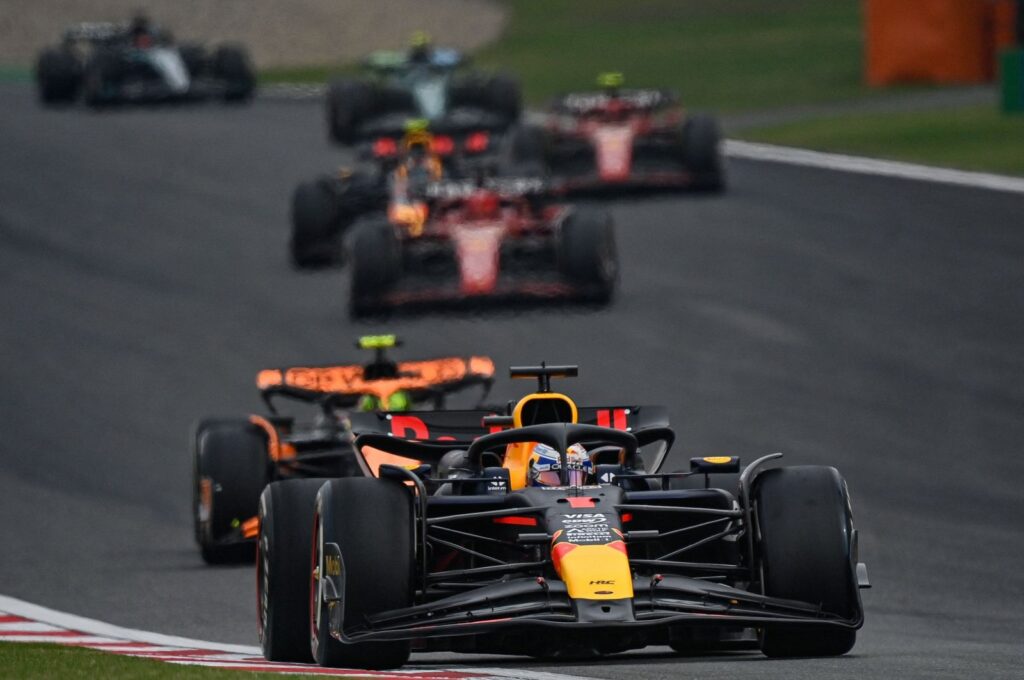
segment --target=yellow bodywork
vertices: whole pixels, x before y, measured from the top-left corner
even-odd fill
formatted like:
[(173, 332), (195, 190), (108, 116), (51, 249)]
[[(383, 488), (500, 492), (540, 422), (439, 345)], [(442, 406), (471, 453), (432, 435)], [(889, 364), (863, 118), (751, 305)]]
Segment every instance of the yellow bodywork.
[[(535, 446), (535, 442), (521, 442), (507, 446), (503, 466), (509, 470), (511, 490), (523, 489), (526, 485), (530, 456)], [(578, 420), (578, 408), (571, 398), (563, 394), (551, 392), (539, 392), (530, 394), (519, 400), (512, 412), (513, 424), (515, 428), (523, 427), (522, 412), (525, 405), (531, 401), (542, 400), (560, 400), (569, 406), (571, 413), (571, 423), (575, 424)]]
[(575, 599), (608, 600), (633, 598), (632, 576), (624, 545), (621, 540), (609, 544), (589, 545), (577, 545), (566, 543), (557, 543), (553, 548), (553, 552), (562, 552), (556, 563), (559, 575), (566, 584), (569, 596)]

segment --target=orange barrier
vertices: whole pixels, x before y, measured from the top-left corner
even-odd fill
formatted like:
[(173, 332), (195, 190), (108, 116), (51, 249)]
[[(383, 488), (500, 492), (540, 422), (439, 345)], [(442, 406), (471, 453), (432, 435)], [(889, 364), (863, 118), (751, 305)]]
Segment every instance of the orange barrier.
[(873, 86), (910, 82), (949, 83), (976, 83), (993, 81), (996, 74), (996, 57), (998, 50), (1014, 43), (1016, 0), (864, 0), (866, 59), (866, 82)]

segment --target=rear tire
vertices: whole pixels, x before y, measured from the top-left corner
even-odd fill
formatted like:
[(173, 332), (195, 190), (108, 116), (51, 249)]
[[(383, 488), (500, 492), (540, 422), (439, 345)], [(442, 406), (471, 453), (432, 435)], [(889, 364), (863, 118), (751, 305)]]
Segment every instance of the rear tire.
[(241, 46), (225, 45), (217, 49), (213, 57), (213, 69), (218, 78), (224, 80), (224, 99), (228, 102), (242, 102), (251, 99), (255, 89), (255, 76), (247, 52)]
[[(317, 497), (313, 528), (314, 562), (321, 576), (311, 589), (310, 645), (315, 659), (322, 666), (359, 668), (376, 670), (398, 668), (409, 659), (410, 641), (343, 643), (330, 636), (330, 616), (340, 617), (342, 630), (361, 624), (367, 616), (384, 611), (406, 607), (412, 605), (412, 580), (415, 546), (413, 536), (413, 514), (411, 493), (400, 484), (370, 477), (334, 479), (322, 487)], [(339, 581), (343, 584), (339, 602), (327, 603), (323, 601), (325, 572), (324, 544), (336, 543), (341, 553)]]
[(260, 495), (268, 480), (267, 440), (262, 430), (247, 420), (240, 419), (211, 419), (202, 421), (194, 428), (193, 449), (193, 514), (196, 539), (203, 559), (209, 564), (241, 563), (252, 562), (255, 553), (251, 542), (221, 542), (244, 522), (257, 515)]
[[(767, 470), (756, 478), (752, 494), (761, 538), (759, 543), (766, 595), (822, 605), (825, 612), (853, 619), (859, 609), (854, 571), (853, 528), (846, 483), (835, 468), (820, 466), (794, 466)], [(856, 630), (822, 626), (781, 626), (765, 628), (761, 640), (762, 653), (770, 657), (835, 656), (847, 653), (856, 643)]]
[(340, 245), (338, 241), (341, 215), (336, 197), (323, 180), (315, 180), (298, 185), (292, 197), (290, 252), (293, 265), (298, 268), (325, 266), (337, 263), (340, 259)]
[(491, 110), (505, 117), (508, 123), (512, 123), (520, 118), (522, 106), (522, 96), (520, 82), (514, 77), (504, 73), (495, 75), (486, 83), (486, 90)]
[(695, 114), (687, 119), (683, 126), (682, 135), (682, 146), (683, 162), (687, 169), (695, 174), (693, 188), (709, 191), (720, 191), (724, 189), (725, 183), (719, 146), (721, 137), (717, 122), (713, 117), (703, 114)]
[(371, 105), (371, 92), (369, 86), (357, 81), (339, 80), (331, 83), (326, 98), (328, 131), (330, 140), (340, 145), (350, 145), (356, 141), (358, 125), (369, 112)]
[(559, 260), (562, 271), (571, 282), (581, 287), (587, 299), (600, 303), (606, 303), (612, 298), (618, 272), (618, 265), (612, 220), (608, 213), (584, 210), (576, 210), (566, 218), (561, 228), (559, 248)]
[(69, 49), (61, 49), (49, 48), (42, 51), (37, 61), (36, 68), (36, 79), (40, 101), (46, 105), (70, 104), (76, 99), (81, 88), (82, 80), (82, 69), (78, 58)]
[(260, 531), (257, 555), (257, 582), (258, 634), (264, 657), (269, 661), (311, 663), (313, 659), (310, 651), (308, 625), (310, 619), (309, 602), (314, 505), (317, 494), (325, 479), (301, 479), (274, 482), (265, 489), (260, 500)]
[(508, 136), (506, 159), (508, 167), (505, 173), (510, 176), (545, 176), (547, 172), (545, 153), (546, 140), (544, 131), (540, 126), (523, 124), (513, 128)]
[(353, 231), (349, 259), (351, 267), (350, 312), (353, 317), (358, 317), (382, 313), (385, 309), (383, 298), (401, 275), (401, 258), (400, 245), (393, 226), (386, 221), (370, 221), (357, 226)]

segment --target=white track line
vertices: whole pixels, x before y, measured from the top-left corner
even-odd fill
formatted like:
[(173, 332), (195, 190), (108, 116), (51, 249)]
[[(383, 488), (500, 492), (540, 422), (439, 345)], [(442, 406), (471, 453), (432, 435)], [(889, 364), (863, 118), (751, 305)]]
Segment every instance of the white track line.
[[(1024, 178), (988, 173), (966, 171), (858, 156), (814, 151), (805, 149), (734, 140), (723, 140), (723, 151), (727, 156), (749, 160), (775, 162), (852, 173), (930, 182), (1016, 193), (1024, 193)], [(326, 85), (308, 84), (280, 84), (264, 86), (261, 91), (262, 95), (270, 99), (294, 99), (309, 100), (321, 98), (326, 90)], [(546, 113), (535, 111), (527, 111), (525, 117), (527, 123), (538, 124), (546, 119)]]
[(847, 172), (930, 182), (1016, 193), (1024, 193), (1024, 178), (1020, 178), (988, 173), (963, 171), (909, 163), (830, 153), (758, 143), (733, 140), (725, 140), (724, 153), (730, 157), (760, 161), (775, 162)]
[(147, 643), (160, 646), (167, 646), (179, 648), (197, 648), (256, 656), (263, 655), (259, 647), (218, 643), (156, 633), (121, 627), (92, 619), (61, 612), (6, 596), (0, 595), (0, 610), (35, 621), (96, 636)]
[[(263, 661), (260, 647), (219, 643), (156, 633), (117, 626), (93, 619), (58, 611), (0, 594), (0, 613), (22, 617), (28, 621), (0, 623), (0, 641), (15, 642), (54, 642), (89, 647), (106, 651), (163, 660), (174, 664), (309, 674), (329, 673), (337, 670), (291, 664), (278, 664)], [(346, 671), (346, 676), (375, 678), (400, 676), (436, 678), (438, 674), (458, 674), (464, 680), (472, 678), (505, 678), (521, 680), (591, 680), (584, 677), (514, 668), (438, 667), (431, 665), (418, 667), (386, 672)], [(144, 647), (133, 647), (129, 642), (145, 643)], [(36, 634), (18, 635), (19, 631)]]

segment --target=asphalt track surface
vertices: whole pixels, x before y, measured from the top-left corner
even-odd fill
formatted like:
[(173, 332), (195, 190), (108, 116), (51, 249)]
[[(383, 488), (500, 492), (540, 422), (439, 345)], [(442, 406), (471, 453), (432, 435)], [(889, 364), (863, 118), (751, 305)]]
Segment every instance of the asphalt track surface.
[[(622, 267), (621, 294), (607, 311), (556, 310), (397, 318), (383, 326), (351, 323), (343, 312), (347, 284), (343, 273), (297, 274), (285, 262), (287, 203), (294, 184), (342, 160), (326, 143), (319, 107), (312, 102), (260, 101), (245, 109), (208, 106), (109, 112), (40, 111), (26, 85), (0, 85), (0, 593), (116, 624), (219, 641), (255, 644), (254, 589), (251, 568), (205, 568), (190, 537), (188, 429), (195, 417), (258, 409), (253, 377), (259, 367), (352, 359), (352, 337), (372, 330), (397, 331), (409, 341), (404, 356), (488, 352), (499, 365), (532, 361), (579, 362), (582, 376), (567, 388), (582, 402), (667, 402), (680, 436), (676, 456), (734, 453), (747, 459), (782, 450), (790, 463), (834, 463), (848, 479), (874, 589), (865, 593), (867, 621), (852, 655), (836, 659), (768, 661), (755, 652), (683, 659), (657, 649), (594, 661), (558, 664), (491, 658), (486, 663), (604, 678), (1020, 677), (1024, 663), (1024, 528), (1024, 202), (1016, 195), (763, 163), (731, 162), (729, 194), (719, 197), (666, 197), (614, 202)], [(501, 381), (495, 395), (511, 399), (523, 386)], [(457, 656), (439, 662), (481, 661)]]

